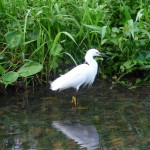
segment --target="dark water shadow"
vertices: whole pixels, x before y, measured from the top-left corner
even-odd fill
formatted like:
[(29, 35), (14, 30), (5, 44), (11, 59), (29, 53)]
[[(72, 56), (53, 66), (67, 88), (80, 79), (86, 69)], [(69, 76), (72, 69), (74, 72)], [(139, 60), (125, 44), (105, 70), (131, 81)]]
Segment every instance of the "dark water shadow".
[[(89, 109), (73, 109), (70, 102), (72, 95), (75, 91), (69, 90), (62, 92), (54, 92), (50, 91), (48, 86), (46, 86), (29, 90), (24, 93), (12, 93), (12, 94), (0, 97), (0, 146), (2, 150), (20, 150), (25, 149), (36, 150), (41, 149), (56, 150), (60, 149), (71, 150), (89, 149), (120, 150), (128, 150), (133, 149), (146, 150), (150, 149), (150, 136), (149, 132), (150, 128), (150, 86), (146, 85), (136, 89), (130, 90), (117, 85), (113, 90), (110, 90), (111, 83), (98, 80), (91, 88), (82, 89), (78, 94), (79, 104), (81, 106), (85, 106)], [(89, 146), (92, 140), (95, 142), (92, 142), (93, 146)]]

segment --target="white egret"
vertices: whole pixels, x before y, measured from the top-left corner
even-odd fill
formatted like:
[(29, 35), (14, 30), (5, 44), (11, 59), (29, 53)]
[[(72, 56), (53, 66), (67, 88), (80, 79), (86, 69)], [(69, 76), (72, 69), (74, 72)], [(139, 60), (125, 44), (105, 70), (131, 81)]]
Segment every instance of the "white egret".
[[(95, 77), (97, 73), (98, 67), (98, 65), (94, 58), (96, 56), (107, 56), (101, 53), (96, 49), (91, 49), (89, 50), (88, 50), (85, 56), (85, 63), (77, 66), (68, 72), (66, 74), (62, 75), (56, 79), (51, 83), (50, 88), (54, 91), (58, 90), (60, 91), (65, 89), (72, 88), (76, 89), (77, 92), (82, 84), (84, 88), (87, 85), (92, 85), (92, 84), (94, 81)], [(73, 97), (72, 99), (76, 107), (77, 103), (76, 97)]]

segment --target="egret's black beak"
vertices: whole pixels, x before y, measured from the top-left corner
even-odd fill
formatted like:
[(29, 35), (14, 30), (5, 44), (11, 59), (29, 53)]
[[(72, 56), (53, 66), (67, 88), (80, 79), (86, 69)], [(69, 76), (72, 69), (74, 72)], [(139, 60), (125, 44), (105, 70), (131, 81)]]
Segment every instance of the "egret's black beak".
[(110, 58), (110, 57), (105, 54), (101, 53), (100, 55), (101, 57)]

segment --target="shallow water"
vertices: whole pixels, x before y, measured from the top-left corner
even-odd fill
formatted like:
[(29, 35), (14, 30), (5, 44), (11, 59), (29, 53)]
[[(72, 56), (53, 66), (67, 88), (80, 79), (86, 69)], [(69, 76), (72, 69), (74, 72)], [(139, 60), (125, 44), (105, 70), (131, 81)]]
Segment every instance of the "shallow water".
[(149, 150), (150, 148), (150, 87), (144, 86), (133, 90), (129, 90), (118, 85), (111, 90), (109, 88), (112, 84), (99, 80), (90, 88), (81, 89), (78, 94), (79, 106), (85, 106), (78, 109), (73, 109), (70, 102), (73, 91), (71, 90), (67, 90), (63, 92), (54, 92), (50, 91), (48, 86), (29, 90), (24, 93), (8, 95), (0, 97), (0, 149), (5, 150), (53, 150), (95, 150)]

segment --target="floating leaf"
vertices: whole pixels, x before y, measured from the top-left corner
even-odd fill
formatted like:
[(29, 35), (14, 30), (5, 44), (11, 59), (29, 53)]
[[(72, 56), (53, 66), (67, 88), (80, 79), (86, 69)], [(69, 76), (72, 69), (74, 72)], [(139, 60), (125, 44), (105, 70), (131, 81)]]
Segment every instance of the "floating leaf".
[(42, 65), (36, 62), (29, 62), (27, 63), (21, 67), (19, 71), (18, 70), (19, 75), (23, 77), (27, 77), (37, 73), (41, 71), (43, 67)]
[(22, 36), (21, 32), (19, 31), (14, 31), (10, 32), (7, 32), (5, 35), (6, 40), (8, 43), (9, 44), (9, 48), (13, 48), (17, 47), (22, 44), (23, 39)]

